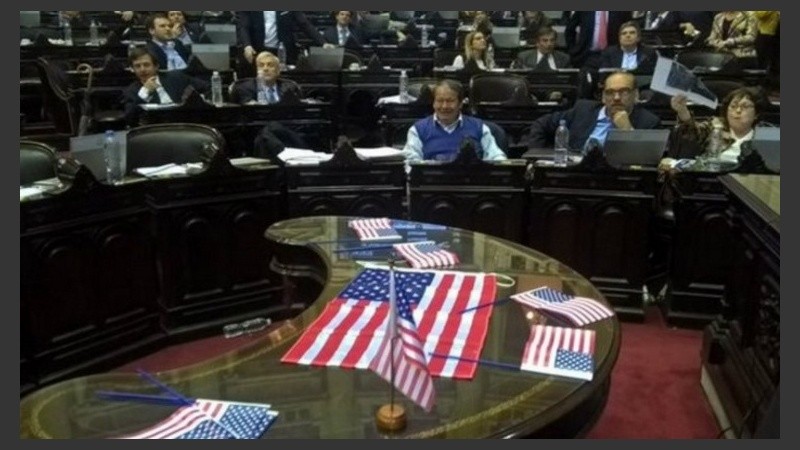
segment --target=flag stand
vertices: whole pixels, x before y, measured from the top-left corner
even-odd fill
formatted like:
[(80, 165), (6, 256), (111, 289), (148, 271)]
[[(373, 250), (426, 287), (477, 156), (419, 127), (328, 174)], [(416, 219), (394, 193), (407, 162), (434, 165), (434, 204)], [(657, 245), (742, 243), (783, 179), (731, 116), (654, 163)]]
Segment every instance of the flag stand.
[[(407, 425), (405, 408), (401, 405), (395, 402), (395, 369), (394, 364), (395, 356), (395, 341), (398, 337), (394, 335), (390, 337), (391, 347), (391, 382), (390, 399), (389, 403), (381, 406), (376, 413), (376, 425), (379, 430), (386, 432), (394, 432), (403, 430)], [(395, 325), (391, 322), (396, 320), (396, 289), (394, 281), (394, 261), (391, 257), (388, 262), (390, 278), (389, 284), (390, 296), (390, 312), (389, 317), (390, 325), (390, 329)]]

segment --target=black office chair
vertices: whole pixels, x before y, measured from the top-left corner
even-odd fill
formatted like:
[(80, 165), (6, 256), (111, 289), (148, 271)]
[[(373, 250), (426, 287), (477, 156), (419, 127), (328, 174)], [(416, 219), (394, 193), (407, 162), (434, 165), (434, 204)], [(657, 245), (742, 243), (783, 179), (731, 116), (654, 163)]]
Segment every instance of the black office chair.
[(36, 181), (52, 178), (57, 176), (58, 159), (54, 148), (46, 144), (39, 142), (27, 140), (20, 140), (20, 185), (25, 185), (30, 184)]
[(68, 75), (64, 69), (41, 56), (35, 62), (41, 83), (42, 91), (43, 108), (48, 118), (52, 122), (57, 133), (73, 136), (77, 134), (78, 126), (80, 117), (78, 100), (70, 88)]
[(216, 129), (206, 125), (182, 123), (144, 125), (130, 130), (127, 135), (127, 166), (129, 171), (141, 167), (155, 167), (171, 163), (180, 164), (200, 162), (206, 161), (209, 156), (207, 148), (211, 144), (221, 152), (226, 152), (226, 143), (222, 134)]
[(346, 50), (342, 61), (342, 68), (345, 69), (349, 68), (352, 63), (357, 63), (359, 67), (364, 66), (363, 61), (360, 55), (352, 51)]
[(486, 102), (491, 103), (504, 103), (508, 102), (523, 103), (527, 100), (532, 101), (528, 89), (528, 83), (526, 78), (520, 75), (514, 74), (492, 73), (482, 73), (473, 76), (470, 80), (469, 89), (469, 97), (471, 106)]
[(441, 48), (436, 48), (434, 51), (434, 67), (440, 67), (451, 66), (456, 56), (460, 55), (460, 51), (455, 49)]

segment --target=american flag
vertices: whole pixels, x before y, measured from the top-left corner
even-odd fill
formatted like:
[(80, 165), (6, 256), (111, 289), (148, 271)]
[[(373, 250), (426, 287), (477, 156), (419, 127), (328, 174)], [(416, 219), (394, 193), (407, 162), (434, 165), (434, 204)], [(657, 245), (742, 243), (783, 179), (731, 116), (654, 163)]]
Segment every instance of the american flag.
[[(492, 307), (482, 308), (462, 314), (457, 313), (463, 309), (493, 302), (496, 294), (496, 277), (490, 274), (444, 271), (421, 271), (406, 269), (395, 271), (398, 301), (406, 301), (417, 307), (412, 309), (419, 335), (424, 344), (426, 354), (434, 353), (453, 356), (453, 359), (434, 358), (429, 366), (432, 376), (472, 379), (478, 366), (476, 362), (461, 361), (456, 358), (478, 359), (486, 338)], [(305, 331), (281, 360), (286, 363), (366, 369), (377, 353), (385, 333), (388, 313), (388, 269), (365, 269), (336, 297), (328, 303), (322, 313)]]
[(402, 243), (393, 245), (394, 249), (413, 267), (417, 269), (432, 268), (440, 268), (451, 267), (459, 263), (458, 257), (455, 253), (442, 249), (434, 241), (423, 241), (425, 242)]
[(596, 331), (588, 329), (577, 329), (533, 324), (521, 364), (521, 370), (581, 379), (591, 381), (593, 376), (594, 368), (593, 356), (595, 351)]
[(392, 240), (401, 239), (401, 236), (392, 227), (391, 220), (387, 218), (373, 218), (371, 219), (357, 219), (349, 221), (348, 226), (354, 230), (361, 241), (369, 241)]
[(390, 271), (389, 286), (389, 318), (387, 322), (387, 329), (377, 353), (368, 367), (393, 385), (401, 392), (420, 406), (426, 411), (430, 412), (435, 402), (435, 392), (431, 375), (428, 368), (428, 361), (413, 318), (409, 296), (403, 296), (396, 300), (394, 274)]
[(197, 399), (193, 404), (181, 407), (166, 419), (153, 426), (134, 434), (123, 436), (124, 439), (257, 439), (268, 429), (277, 418), (278, 412), (271, 410), (269, 405), (259, 404), (229, 402), (213, 400)]
[(547, 287), (541, 287), (536, 289), (510, 296), (511, 298), (523, 304), (567, 320), (577, 326), (581, 326), (614, 316), (614, 311), (599, 302), (591, 298), (569, 295)]

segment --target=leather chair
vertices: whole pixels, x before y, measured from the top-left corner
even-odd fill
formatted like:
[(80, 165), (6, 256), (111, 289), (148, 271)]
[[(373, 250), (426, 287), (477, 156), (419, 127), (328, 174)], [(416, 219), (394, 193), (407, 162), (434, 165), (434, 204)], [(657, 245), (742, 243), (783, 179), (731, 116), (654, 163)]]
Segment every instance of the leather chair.
[(217, 146), (220, 152), (225, 152), (226, 146), (225, 139), (219, 131), (209, 126), (200, 124), (171, 123), (163, 124), (144, 125), (130, 130), (127, 135), (127, 167), (129, 171), (141, 167), (155, 167), (171, 163), (180, 164), (206, 161), (207, 153), (206, 147), (211, 144)]
[(439, 67), (452, 66), (454, 60), (456, 56), (460, 54), (460, 51), (455, 49), (437, 48), (434, 51), (434, 67)]
[(410, 78), (408, 84), (408, 91), (409, 95), (415, 98), (420, 98), (423, 86), (426, 85), (431, 89), (435, 86), (438, 80), (434, 78), (421, 77), (419, 78)]
[(65, 70), (40, 56), (35, 62), (41, 83), (42, 91), (43, 108), (48, 118), (52, 122), (56, 132), (73, 136), (77, 134), (78, 126), (80, 117), (78, 100), (69, 85), (69, 77)]
[[(228, 90), (228, 97), (231, 103), (240, 104), (242, 103), (239, 97), (237, 88), (244, 83), (252, 83), (254, 79), (251, 77), (247, 78), (239, 79), (229, 85)], [(301, 97), (303, 93), (302, 89), (296, 81), (286, 78), (280, 78), (280, 82), (288, 86), (293, 86), (295, 92), (300, 92)], [(302, 98), (290, 97), (288, 95), (281, 98), (279, 103), (296, 103)]]
[(528, 83), (526, 78), (522, 76), (514, 74), (492, 73), (482, 73), (473, 76), (470, 80), (468, 97), (471, 105), (487, 102), (492, 103), (503, 103), (513, 101), (518, 104), (526, 99), (530, 100), (530, 95), (528, 89)]
[(49, 179), (57, 176), (58, 159), (54, 148), (46, 144), (40, 142), (25, 140), (20, 140), (20, 185), (27, 185), (39, 180)]
[(677, 54), (675, 60), (689, 69), (702, 68), (721, 68), (730, 67), (730, 65), (735, 58), (732, 54), (728, 53), (718, 52), (707, 49), (688, 49)]
[(361, 57), (356, 53), (352, 51), (346, 50), (342, 61), (342, 69), (348, 69), (352, 63), (357, 63), (360, 67), (364, 65)]

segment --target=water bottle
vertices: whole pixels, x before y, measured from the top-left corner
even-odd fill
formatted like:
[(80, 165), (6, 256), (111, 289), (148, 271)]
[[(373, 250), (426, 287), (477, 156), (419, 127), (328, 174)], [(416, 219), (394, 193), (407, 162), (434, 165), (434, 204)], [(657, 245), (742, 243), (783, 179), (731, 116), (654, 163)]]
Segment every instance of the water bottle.
[(653, 17), (653, 11), (646, 11), (645, 16), (645, 25), (644, 30), (648, 30), (652, 29)]
[(278, 48), (277, 51), (277, 56), (279, 60), (281, 70), (285, 70), (287, 67), (287, 58), (286, 49), (283, 43), (284, 42), (279, 42)]
[(126, 169), (126, 155), (113, 130), (107, 130), (105, 133), (103, 149), (106, 168), (106, 179), (109, 184), (117, 184), (121, 183), (125, 175)]
[(231, 323), (223, 326), (223, 336), (227, 339), (238, 337), (243, 335), (244, 331), (240, 323)]
[(554, 165), (557, 167), (566, 167), (567, 165), (569, 142), (569, 130), (566, 124), (566, 120), (562, 119), (559, 123), (559, 125), (555, 133), (554, 146)]
[(410, 102), (410, 99), (408, 91), (408, 77), (407, 73), (404, 68), (401, 72), (399, 79), (399, 95), (400, 103), (406, 104)]
[(707, 157), (706, 162), (708, 171), (716, 172), (720, 170), (720, 165), (719, 156), (723, 149), (722, 124), (717, 122), (714, 125), (708, 140), (706, 155)]
[(69, 20), (65, 20), (63, 28), (63, 33), (64, 37), (65, 45), (71, 46), (73, 45), (72, 34), (71, 24), (70, 24)]
[(260, 70), (257, 75), (256, 81), (257, 85), (257, 103), (263, 105), (268, 104), (268, 101), (266, 87), (266, 82), (262, 72)]
[(222, 82), (221, 77), (218, 71), (214, 71), (211, 78), (212, 102), (215, 106), (222, 106), (224, 102), (223, 99), (222, 86)]
[(89, 31), (90, 37), (90, 44), (95, 46), (100, 44), (99, 40), (99, 36), (98, 25), (97, 23), (93, 18), (90, 23)]
[(428, 29), (427, 25), (422, 25), (421, 28), (421, 44), (422, 48), (427, 48), (429, 45), (429, 38)]
[(242, 330), (246, 334), (250, 334), (262, 331), (271, 324), (271, 319), (260, 317), (258, 317), (253, 319), (247, 320), (241, 323)]
[(493, 45), (490, 44), (487, 49), (487, 57), (486, 70), (491, 69), (495, 67), (495, 54)]

